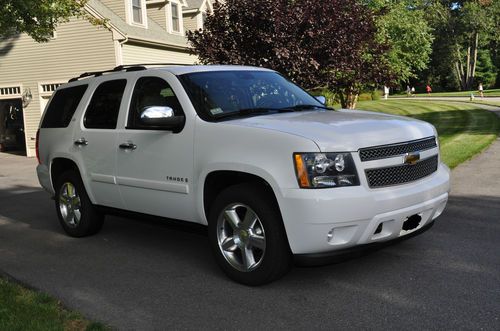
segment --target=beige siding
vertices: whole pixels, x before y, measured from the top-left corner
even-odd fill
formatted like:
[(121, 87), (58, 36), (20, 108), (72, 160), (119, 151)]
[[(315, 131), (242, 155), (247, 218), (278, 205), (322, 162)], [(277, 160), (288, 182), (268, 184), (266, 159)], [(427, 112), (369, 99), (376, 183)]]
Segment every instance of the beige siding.
[(128, 43), (123, 45), (123, 63), (126, 64), (151, 63), (169, 63), (190, 64), (196, 62), (198, 59), (194, 56), (189, 55), (189, 51), (182, 52), (178, 50), (163, 48), (154, 48), (150, 46), (144, 46)]
[(31, 103), (24, 110), (26, 139), (28, 156), (34, 156), (35, 137), (42, 111), (41, 106), (41, 98), (39, 94), (39, 83), (54, 82), (63, 82), (86, 71), (92, 71), (112, 68), (116, 63), (112, 36), (111, 32), (104, 28), (99, 28), (81, 19), (75, 19), (58, 27), (55, 38), (47, 43), (36, 43), (28, 36), (24, 34), (5, 40), (0, 41), (0, 86), (18, 83), (22, 83), (22, 90), (29, 88), (33, 96)]
[(194, 31), (198, 29), (197, 22), (197, 15), (199, 14), (184, 14), (183, 17), (184, 24), (184, 28), (186, 32), (192, 30), (190, 31)]
[(147, 7), (147, 16), (158, 24), (164, 29), (165, 29), (166, 31), (167, 27), (166, 6), (165, 3), (149, 5)]
[(125, 22), (126, 20), (126, 10), (127, 0), (100, 0), (100, 2), (110, 9), (116, 14), (121, 17)]

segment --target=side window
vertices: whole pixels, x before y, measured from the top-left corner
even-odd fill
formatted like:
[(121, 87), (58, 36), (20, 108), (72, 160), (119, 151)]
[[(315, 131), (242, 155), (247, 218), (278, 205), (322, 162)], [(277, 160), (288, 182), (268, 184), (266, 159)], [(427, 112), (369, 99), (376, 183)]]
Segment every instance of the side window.
[(44, 128), (64, 128), (68, 126), (84, 94), (87, 89), (88, 85), (81, 85), (62, 89), (56, 91), (51, 101), (43, 120), (41, 127)]
[(175, 115), (182, 115), (183, 113), (181, 106), (170, 85), (164, 80), (158, 77), (142, 77), (137, 80), (132, 97), (129, 113), (127, 129), (136, 129), (147, 128), (147, 126), (141, 124), (139, 120), (141, 114), (147, 107), (156, 106), (164, 106), (172, 108)]
[(87, 108), (84, 119), (84, 126), (87, 128), (102, 129), (115, 129), (119, 112), (121, 101), (127, 81), (123, 79), (121, 80), (115, 80), (103, 82), (97, 87)]

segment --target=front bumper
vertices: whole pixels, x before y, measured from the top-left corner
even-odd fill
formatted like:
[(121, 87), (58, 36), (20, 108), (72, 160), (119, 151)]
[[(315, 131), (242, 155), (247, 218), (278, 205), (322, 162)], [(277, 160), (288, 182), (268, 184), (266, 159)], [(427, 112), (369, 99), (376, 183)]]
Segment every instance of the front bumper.
[[(437, 171), (430, 176), (418, 181), (402, 185), (376, 189), (370, 189), (364, 186), (327, 189), (286, 189), (278, 199), (291, 250), (294, 255), (331, 252), (356, 246), (389, 241), (418, 231), (428, 225), (442, 213), (448, 200), (449, 184), (449, 170), (444, 164), (440, 164)], [(404, 222), (412, 215), (417, 215), (421, 218), (418, 226), (409, 230), (402, 230)]]
[(395, 239), (354, 246), (348, 248), (336, 250), (328, 252), (305, 254), (298, 254), (294, 255), (294, 262), (300, 266), (317, 266), (334, 263), (338, 263), (350, 259), (358, 257), (399, 242), (405, 240), (409, 239), (426, 231), (434, 225), (434, 221), (431, 221), (414, 231), (406, 235), (395, 238)]

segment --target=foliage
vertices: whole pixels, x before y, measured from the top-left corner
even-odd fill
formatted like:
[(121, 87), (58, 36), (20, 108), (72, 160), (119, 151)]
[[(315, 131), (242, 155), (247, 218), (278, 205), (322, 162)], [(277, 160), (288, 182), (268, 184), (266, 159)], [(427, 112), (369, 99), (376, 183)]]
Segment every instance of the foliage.
[(413, 1), (407, 0), (366, 0), (369, 7), (386, 12), (377, 19), (378, 33), (377, 39), (383, 42), (387, 42), (390, 46), (390, 51), (385, 55), (398, 82), (406, 84), (410, 78), (416, 78), (417, 73), (427, 68), (432, 48), (433, 35), (432, 30), (425, 19), (424, 12), (421, 8), (414, 6)]
[(38, 42), (48, 41), (57, 24), (67, 21), (70, 17), (81, 14), (84, 5), (88, 0), (3, 0), (0, 9), (0, 37), (4, 37), (13, 34), (25, 32)]
[(478, 60), (475, 79), (478, 84), (482, 83), (484, 88), (490, 88), (494, 86), (496, 81), (497, 73), (497, 69), (494, 65), (491, 58), (489, 50), (480, 50), (478, 53)]
[(344, 107), (351, 107), (355, 104), (357, 96), (364, 87), (381, 83), (392, 79), (387, 61), (384, 55), (388, 48), (386, 44), (376, 40), (377, 29), (375, 23), (376, 13), (356, 0), (333, 0), (329, 1), (303, 0), (290, 1), (286, 0), (228, 0), (224, 2), (216, 2), (213, 13), (207, 17), (204, 31), (188, 32), (188, 39), (202, 63), (241, 64), (268, 67), (287, 74), (292, 80), (308, 89), (328, 88), (338, 94)]
[(489, 49), (496, 60), (500, 35), (500, 1), (486, 0), (465, 0), (461, 1), (441, 0), (421, 0), (421, 6), (425, 10), (428, 21), (435, 31), (435, 41), (433, 47), (432, 59), (430, 65), (430, 70), (425, 73), (428, 81), (432, 79), (435, 83), (448, 87), (455, 87), (459, 85), (462, 90), (469, 90), (476, 85), (475, 79), (480, 51)]

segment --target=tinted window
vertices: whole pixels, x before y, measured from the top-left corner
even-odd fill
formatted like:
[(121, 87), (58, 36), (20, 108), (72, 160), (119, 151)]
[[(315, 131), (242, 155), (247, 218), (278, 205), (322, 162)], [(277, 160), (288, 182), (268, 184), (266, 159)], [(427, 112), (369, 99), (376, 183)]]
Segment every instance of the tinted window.
[(136, 84), (134, 90), (130, 107), (128, 123), (127, 128), (130, 129), (136, 128), (138, 129), (147, 127), (139, 122), (141, 113), (148, 107), (153, 106), (160, 106), (169, 107), (173, 109), (175, 115), (181, 115), (183, 114), (181, 106), (170, 85), (162, 79), (158, 77), (143, 77), (138, 79)]
[(122, 98), (126, 84), (126, 80), (114, 80), (105, 82), (99, 85), (95, 91), (86, 112), (84, 120), (84, 125), (86, 128), (107, 129), (115, 129), (118, 115)]
[(259, 71), (213, 71), (211, 72), (200, 72), (181, 75), (181, 80), (197, 112), (201, 118), (208, 120), (216, 120), (231, 113), (236, 113), (242, 110), (259, 109), (281, 109), (303, 105), (322, 106), (317, 100), (299, 87), (275, 72)]
[(80, 86), (71, 87), (57, 90), (51, 100), (41, 126), (43, 128), (63, 128), (68, 126), (88, 86), (89, 85), (78, 85)]

